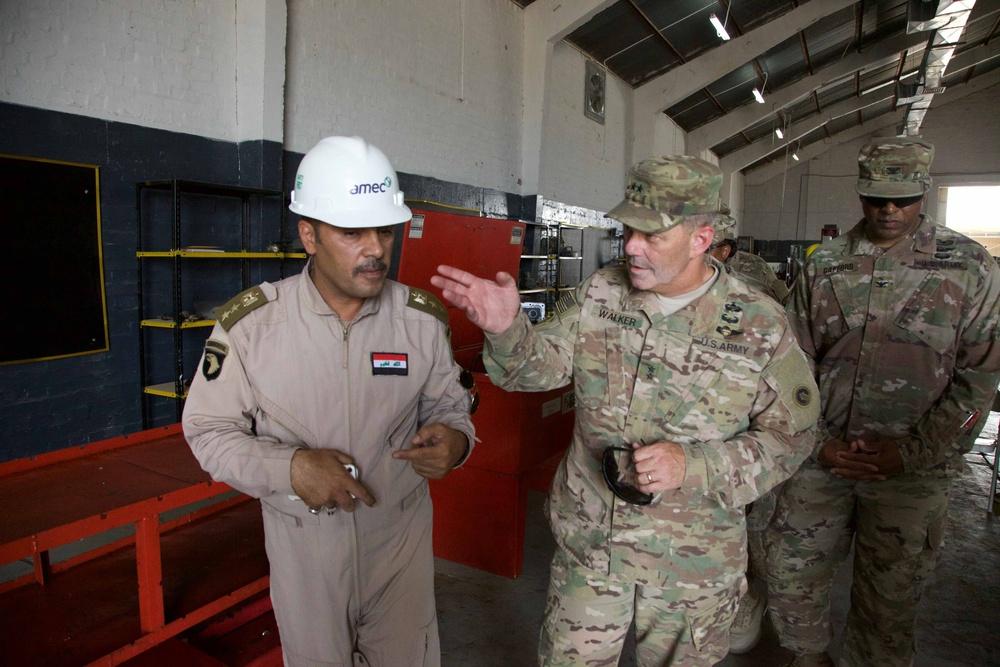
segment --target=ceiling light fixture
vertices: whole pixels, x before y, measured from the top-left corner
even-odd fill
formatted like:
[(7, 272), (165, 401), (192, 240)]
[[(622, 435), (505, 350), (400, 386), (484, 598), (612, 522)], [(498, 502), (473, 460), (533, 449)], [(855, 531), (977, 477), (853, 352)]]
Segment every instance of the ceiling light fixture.
[(713, 12), (710, 16), (710, 22), (714, 27), (720, 39), (727, 41), (731, 39), (730, 36), (726, 30), (725, 27)]
[(763, 96), (758, 88), (754, 87), (752, 92), (755, 99), (757, 103), (764, 104), (765, 101)]
[(776, 128), (775, 131), (776, 136), (780, 139), (783, 139), (784, 135), (781, 129), (782, 128)]
[(792, 157), (795, 161), (799, 161), (800, 158), (799, 158), (797, 154), (797, 150), (792, 152)]

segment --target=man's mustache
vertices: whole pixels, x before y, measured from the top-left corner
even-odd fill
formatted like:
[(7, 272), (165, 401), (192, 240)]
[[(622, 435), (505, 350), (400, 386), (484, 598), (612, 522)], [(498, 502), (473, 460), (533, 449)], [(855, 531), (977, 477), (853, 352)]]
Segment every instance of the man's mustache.
[(377, 271), (385, 271), (389, 268), (383, 261), (375, 259), (366, 262), (354, 268), (353, 275), (356, 276), (362, 272)]

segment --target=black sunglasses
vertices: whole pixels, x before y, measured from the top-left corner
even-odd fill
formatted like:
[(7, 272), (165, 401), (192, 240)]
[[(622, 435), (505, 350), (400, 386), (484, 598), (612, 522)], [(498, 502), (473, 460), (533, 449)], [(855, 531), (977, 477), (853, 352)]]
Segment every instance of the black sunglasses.
[(638, 505), (650, 505), (653, 498), (652, 494), (642, 492), (632, 484), (622, 481), (617, 459), (620, 453), (626, 453), (631, 456), (632, 449), (622, 447), (609, 446), (604, 450), (602, 458), (602, 472), (607, 485), (616, 497), (628, 503)]
[(462, 387), (470, 392), (471, 398), (471, 403), (469, 411), (470, 415), (475, 413), (479, 406), (480, 400), (479, 392), (473, 374), (467, 369), (460, 370), (459, 382)]
[(870, 206), (877, 208), (881, 208), (887, 205), (890, 201), (894, 204), (896, 208), (905, 208), (918, 203), (925, 195), (916, 195), (918, 196), (900, 197), (896, 196), (890, 197), (861, 196), (861, 199)]

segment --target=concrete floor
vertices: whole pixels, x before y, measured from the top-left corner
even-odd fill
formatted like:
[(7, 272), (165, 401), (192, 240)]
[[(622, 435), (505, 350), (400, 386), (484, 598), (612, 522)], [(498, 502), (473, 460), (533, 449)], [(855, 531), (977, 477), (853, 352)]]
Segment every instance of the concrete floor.
[[(968, 454), (965, 474), (953, 487), (946, 549), (940, 564), (924, 592), (918, 624), (918, 655), (914, 667), (981, 667), (1000, 664), (1000, 576), (996, 571), (1000, 562), (1000, 519), (986, 512), (992, 469), (979, 454)], [(544, 494), (530, 491), (523, 574), (516, 581), (438, 559), (435, 582), (444, 667), (528, 667), (536, 664), (536, 644), (544, 612), (549, 562), (554, 546), (543, 512)], [(784, 664), (787, 654), (779, 646), (768, 621), (761, 641), (750, 653), (729, 656), (718, 664), (724, 667), (776, 667)], [(836, 637), (830, 651), (836, 657), (836, 645), (849, 603), (850, 562), (839, 570), (837, 592), (832, 606)], [(636, 664), (629, 642), (618, 666), (632, 667)]]

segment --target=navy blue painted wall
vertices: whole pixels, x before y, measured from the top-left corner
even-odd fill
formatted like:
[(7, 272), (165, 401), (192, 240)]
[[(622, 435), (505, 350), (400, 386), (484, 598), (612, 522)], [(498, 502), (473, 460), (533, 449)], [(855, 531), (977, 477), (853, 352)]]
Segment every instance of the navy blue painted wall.
[[(102, 242), (110, 344), (109, 352), (62, 359), (0, 366), (0, 461), (25, 457), (140, 430), (142, 425), (140, 396), (136, 248), (136, 181), (180, 179), (275, 189), (290, 187), (301, 155), (284, 151), (278, 143), (261, 141), (236, 144), (195, 136), (0, 102), (0, 153), (96, 165), (100, 170)], [(534, 219), (533, 198), (402, 173), (399, 178), (406, 197), (477, 209), (493, 217)], [(31, 224), (30, 220), (5, 220), (0, 206), (0, 225)], [(53, 312), (51, 326), (73, 326)], [(18, 315), (0, 310), (0, 340), (3, 320)], [(38, 238), (38, 253), (45, 253), (45, 238)]]

